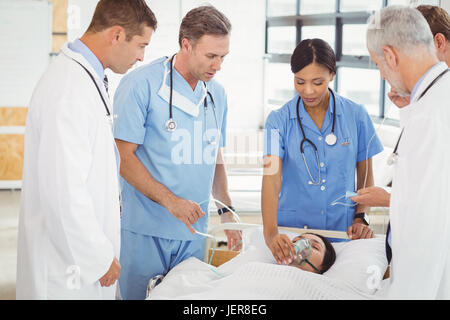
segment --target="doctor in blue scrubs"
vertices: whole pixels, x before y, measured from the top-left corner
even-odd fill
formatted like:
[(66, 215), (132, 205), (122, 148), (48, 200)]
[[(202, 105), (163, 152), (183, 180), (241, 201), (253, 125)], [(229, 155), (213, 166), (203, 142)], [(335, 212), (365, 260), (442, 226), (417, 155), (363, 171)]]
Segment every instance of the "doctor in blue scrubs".
[[(207, 233), (209, 202), (211, 195), (231, 209), (231, 201), (227, 188), (227, 179), (221, 149), (225, 144), (227, 107), (227, 99), (223, 87), (213, 79), (229, 50), (229, 35), (231, 26), (227, 18), (212, 6), (202, 6), (188, 12), (181, 23), (179, 38), (180, 49), (177, 54), (161, 58), (131, 72), (122, 79), (114, 98), (114, 111), (116, 115), (114, 126), (114, 134), (121, 158), (122, 214), (120, 263), (122, 268), (119, 283), (121, 298), (126, 299), (145, 299), (148, 280), (157, 275), (164, 275), (175, 266), (187, 258), (194, 257), (203, 260), (205, 245), (205, 237), (195, 232)], [(221, 222), (235, 222), (234, 215), (225, 207), (218, 205)], [(236, 231), (226, 231), (229, 248), (239, 243), (241, 235)]]
[[(373, 178), (371, 158), (383, 149), (374, 129), (371, 119), (363, 106), (341, 96), (329, 89), (329, 83), (333, 80), (336, 73), (336, 60), (332, 48), (322, 39), (305, 39), (297, 46), (291, 58), (291, 69), (294, 75), (294, 83), (297, 94), (281, 108), (270, 113), (266, 121), (266, 134), (264, 156), (264, 173), (262, 185), (262, 210), (265, 241), (278, 263), (290, 263), (291, 255), (295, 254), (294, 246), (286, 236), (278, 233), (278, 226), (347, 231), (350, 239), (371, 238), (373, 234), (365, 212), (368, 208), (355, 204), (345, 196), (347, 191), (354, 191), (364, 186), (373, 186)], [(364, 79), (352, 79), (357, 82)]]

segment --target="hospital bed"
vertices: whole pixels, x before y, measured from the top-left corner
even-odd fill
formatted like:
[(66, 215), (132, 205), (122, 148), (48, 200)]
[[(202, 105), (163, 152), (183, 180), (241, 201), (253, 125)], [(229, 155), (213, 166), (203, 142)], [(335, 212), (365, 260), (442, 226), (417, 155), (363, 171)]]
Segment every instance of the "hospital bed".
[[(336, 261), (332, 267), (322, 275), (304, 271), (297, 268), (277, 264), (265, 243), (261, 225), (240, 223), (226, 223), (210, 227), (207, 234), (214, 235), (227, 230), (241, 230), (243, 235), (243, 247), (241, 252), (214, 249), (214, 240), (209, 237), (206, 242), (204, 262), (192, 257), (175, 266), (166, 276), (158, 276), (148, 282), (147, 299), (201, 299), (216, 300), (267, 299), (271, 300), (286, 299), (374, 299), (383, 297), (388, 266), (385, 255), (384, 235), (377, 235), (374, 239), (333, 242), (336, 253)], [(331, 238), (348, 239), (346, 232), (324, 230), (289, 228), (280, 227), (279, 231), (291, 238), (306, 232), (315, 233)]]

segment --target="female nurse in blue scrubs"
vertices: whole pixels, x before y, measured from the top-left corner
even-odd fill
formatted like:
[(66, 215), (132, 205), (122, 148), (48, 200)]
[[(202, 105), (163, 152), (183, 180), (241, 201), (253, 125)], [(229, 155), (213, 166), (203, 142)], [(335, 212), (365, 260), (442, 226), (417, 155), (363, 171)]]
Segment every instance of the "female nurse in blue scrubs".
[[(336, 60), (332, 48), (322, 39), (308, 39), (302, 41), (295, 49), (291, 58), (291, 69), (294, 75), (294, 84), (297, 94), (281, 108), (270, 113), (266, 121), (266, 134), (264, 156), (264, 173), (262, 185), (262, 210), (265, 241), (278, 263), (290, 263), (290, 257), (295, 255), (295, 248), (287, 237), (278, 233), (278, 226), (346, 231), (351, 239), (372, 238), (373, 234), (364, 211), (369, 209), (355, 204), (345, 196), (347, 192), (373, 185), (373, 178), (371, 158), (383, 149), (374, 129), (371, 119), (363, 106), (341, 96), (329, 89), (329, 83), (334, 79), (336, 72)], [(351, 79), (355, 81), (364, 81), (364, 79)]]

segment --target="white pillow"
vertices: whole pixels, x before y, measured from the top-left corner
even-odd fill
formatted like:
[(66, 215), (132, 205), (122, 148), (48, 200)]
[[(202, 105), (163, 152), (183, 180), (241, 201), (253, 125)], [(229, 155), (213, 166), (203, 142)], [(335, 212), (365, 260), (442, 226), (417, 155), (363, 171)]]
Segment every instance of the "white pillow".
[[(323, 275), (331, 278), (336, 278), (348, 282), (360, 291), (369, 294), (374, 294), (379, 287), (387, 266), (387, 260), (385, 254), (385, 236), (363, 240), (354, 240), (346, 242), (337, 242), (332, 244), (336, 252), (336, 260), (333, 266)], [(245, 263), (259, 261), (257, 262), (276, 263), (270, 249), (266, 246), (263, 234), (262, 227), (257, 227), (243, 230), (243, 249), (242, 253), (233, 259), (219, 267), (220, 271), (226, 273), (231, 273), (238, 267)], [(286, 234), (291, 239), (298, 235), (297, 233), (280, 229), (280, 233)]]
[(385, 236), (376, 237), (376, 238), (333, 243), (336, 253), (336, 260), (332, 267), (323, 274), (330, 278), (336, 278), (344, 280), (348, 282), (361, 291), (370, 294), (374, 294), (380, 285), (388, 265), (385, 250)]

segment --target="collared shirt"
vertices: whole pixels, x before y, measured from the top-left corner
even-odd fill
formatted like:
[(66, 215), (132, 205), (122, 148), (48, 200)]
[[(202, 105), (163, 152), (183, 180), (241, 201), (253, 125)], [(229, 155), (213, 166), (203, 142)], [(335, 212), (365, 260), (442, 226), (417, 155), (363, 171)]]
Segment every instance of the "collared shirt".
[[(342, 97), (335, 93), (336, 103), (336, 111), (335, 134), (337, 138), (336, 144), (332, 146), (326, 145), (325, 138), (332, 131), (333, 113), (333, 99), (330, 93), (329, 105), (320, 131), (303, 106), (303, 101), (299, 105), (299, 113), (306, 137), (316, 145), (319, 159), (318, 164), (313, 147), (308, 143), (304, 143), (304, 155), (311, 174), (314, 180), (318, 180), (318, 172), (319, 168), (321, 178), (320, 185), (314, 185), (307, 183), (311, 180), (300, 150), (300, 146), (303, 136), (297, 120), (296, 106), (298, 95), (279, 109), (271, 112), (266, 121), (266, 134), (264, 155), (274, 155), (282, 158), (282, 183), (277, 214), (278, 225), (282, 226), (346, 231), (353, 221), (356, 206), (330, 205), (333, 201), (350, 191), (355, 191), (356, 164), (384, 150), (376, 134), (372, 140), (367, 154), (368, 144), (375, 132), (372, 121), (364, 107)], [(349, 199), (341, 199), (341, 202), (354, 203)]]
[(103, 80), (105, 75), (103, 66), (99, 60), (95, 55), (80, 39), (77, 39), (73, 42), (68, 44), (69, 49), (82, 55), (89, 63), (93, 68), (100, 78), (102, 80)]
[[(227, 99), (223, 87), (213, 80), (207, 82), (207, 88), (213, 98), (214, 104), (207, 95), (208, 108), (206, 113), (202, 102), (197, 117), (187, 113), (173, 104), (173, 118), (177, 125), (177, 129), (170, 133), (164, 125), (169, 118), (169, 104), (159, 93), (164, 75), (167, 58), (164, 57), (131, 72), (122, 78), (114, 97), (114, 111), (116, 118), (114, 122), (114, 136), (118, 139), (137, 144), (136, 155), (152, 176), (156, 180), (177, 196), (198, 203), (205, 214), (193, 227), (200, 232), (206, 232), (208, 221), (208, 200), (211, 194), (216, 162), (217, 150), (225, 145), (227, 104)], [(129, 184), (126, 180), (121, 179), (122, 193), (122, 228), (133, 232), (167, 239), (182, 240), (203, 239), (198, 235), (192, 235), (184, 223), (174, 217), (162, 206), (148, 198)], [(183, 77), (173, 67), (173, 89), (196, 104), (204, 95), (203, 82), (199, 81), (194, 91)], [(208, 138), (218, 138), (220, 133), (220, 141), (216, 144), (209, 144)], [(166, 84), (170, 85), (170, 78), (166, 77)], [(217, 128), (214, 113), (214, 109), (217, 119)]]

